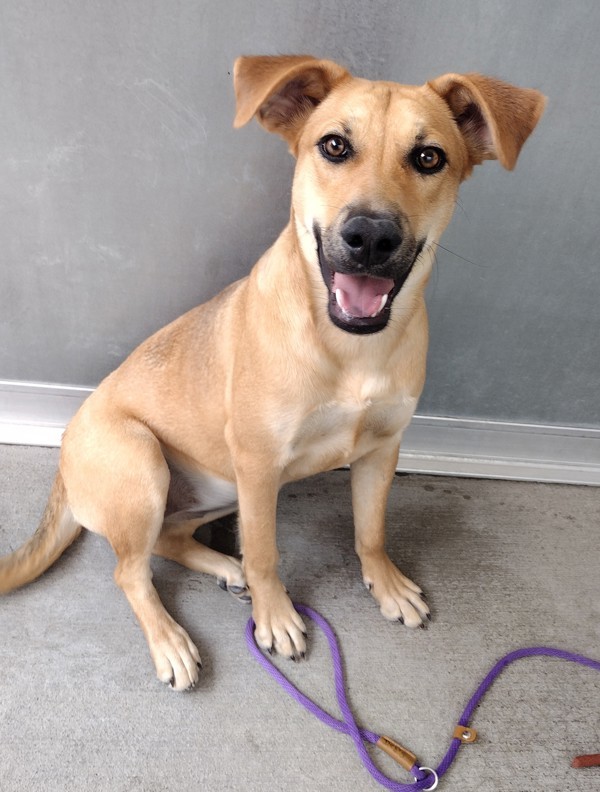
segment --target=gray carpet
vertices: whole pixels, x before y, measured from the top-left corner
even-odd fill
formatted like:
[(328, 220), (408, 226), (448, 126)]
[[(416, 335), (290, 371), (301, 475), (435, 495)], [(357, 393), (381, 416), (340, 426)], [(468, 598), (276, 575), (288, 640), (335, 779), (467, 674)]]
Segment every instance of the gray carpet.
[[(121, 592), (113, 585), (113, 553), (102, 538), (86, 533), (41, 580), (0, 600), (0, 788), (2, 792), (57, 791), (95, 792), (231, 790), (237, 792), (296, 789), (305, 792), (381, 789), (363, 770), (348, 739), (327, 729), (287, 697), (248, 654), (242, 635), (250, 610), (219, 589), (215, 582), (160, 559), (154, 560), (155, 582), (165, 604), (198, 643), (205, 664), (201, 683), (195, 693), (175, 694), (157, 682), (143, 636)], [(353, 545), (348, 474), (341, 470), (287, 487), (280, 498), (279, 531), (283, 578), (295, 599), (319, 609), (333, 623), (342, 643), (353, 709), (364, 726), (388, 734), (413, 749), (424, 764), (436, 766), (448, 746), (450, 732), (473, 689), (495, 660), (513, 648), (546, 643), (600, 658), (600, 497), (597, 489), (413, 476), (396, 478), (389, 509), (389, 550), (401, 568), (427, 591), (435, 618), (428, 630), (412, 631), (384, 621), (361, 582)], [(600, 789), (600, 769), (571, 770), (573, 755), (600, 751), (600, 674), (555, 660), (538, 658), (515, 663), (499, 680), (474, 716), (480, 742), (461, 749), (456, 765), (440, 783), (440, 789), (526, 792)], [(55, 470), (57, 450), (0, 446), (0, 553), (14, 549), (34, 531)], [(306, 663), (279, 663), (314, 698), (336, 713), (325, 639), (309, 627), (310, 653)], [(406, 784), (411, 778), (383, 756), (379, 765)]]

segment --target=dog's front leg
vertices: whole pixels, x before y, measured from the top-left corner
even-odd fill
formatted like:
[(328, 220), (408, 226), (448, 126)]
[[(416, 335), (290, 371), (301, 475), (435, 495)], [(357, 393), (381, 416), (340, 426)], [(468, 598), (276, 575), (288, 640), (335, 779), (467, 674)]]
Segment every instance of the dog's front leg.
[(351, 465), (352, 498), (355, 527), (355, 546), (362, 565), (363, 580), (379, 604), (382, 613), (388, 620), (398, 620), (410, 627), (422, 626), (424, 619), (429, 617), (429, 608), (422, 598), (420, 588), (400, 572), (387, 555), (385, 548), (385, 513), (388, 495), (395, 471), (398, 457), (399, 447), (395, 442), (381, 447), (359, 459)]
[(261, 648), (270, 652), (274, 650), (283, 655), (295, 660), (304, 656), (306, 649), (306, 631), (303, 621), (295, 609), (278, 575), (277, 569), (279, 558), (276, 542), (276, 512), (279, 481), (263, 475), (241, 475), (238, 471), (237, 482), (243, 567), (252, 600), (256, 639)]

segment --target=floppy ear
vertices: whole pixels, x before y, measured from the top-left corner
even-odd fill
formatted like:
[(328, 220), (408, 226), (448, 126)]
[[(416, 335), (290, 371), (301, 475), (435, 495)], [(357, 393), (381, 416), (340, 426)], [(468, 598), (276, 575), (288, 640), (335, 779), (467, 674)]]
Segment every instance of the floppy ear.
[(300, 55), (296, 56), (258, 56), (237, 58), (234, 67), (234, 85), (237, 103), (237, 111), (234, 123), (235, 128), (245, 125), (254, 115), (267, 130), (278, 133), (289, 143), (291, 150), (309, 113), (324, 99), (334, 86), (351, 76), (345, 69), (333, 62)]
[(470, 156), (470, 168), (486, 159), (498, 159), (506, 169), (511, 170), (515, 167), (520, 150), (540, 119), (546, 103), (545, 97), (537, 90), (520, 88), (499, 80), (478, 74), (473, 73), (464, 75), (447, 74), (427, 83), (448, 105), (463, 136)]

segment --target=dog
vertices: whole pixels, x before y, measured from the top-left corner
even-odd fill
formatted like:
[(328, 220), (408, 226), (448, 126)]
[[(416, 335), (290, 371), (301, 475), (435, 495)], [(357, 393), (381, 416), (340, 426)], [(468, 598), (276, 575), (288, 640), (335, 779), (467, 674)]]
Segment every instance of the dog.
[[(355, 542), (364, 581), (386, 618), (418, 628), (430, 615), (420, 588), (399, 571), (384, 548), (384, 511), (398, 459), (400, 439), (414, 412), (424, 382), (428, 332), (424, 292), (432, 268), (437, 243), (452, 214), (460, 184), (483, 160), (494, 159), (513, 170), (520, 150), (540, 119), (546, 101), (540, 93), (477, 74), (445, 74), (418, 87), (357, 78), (335, 62), (307, 56), (239, 57), (234, 68), (237, 128), (256, 118), (268, 130), (283, 137), (296, 159), (289, 225), (248, 274), (208, 302), (192, 310), (144, 341), (85, 401), (65, 431), (57, 475), (37, 533), (19, 549), (0, 560), (0, 592), (29, 583), (47, 569), (75, 539), (83, 527), (107, 537), (117, 557), (115, 575), (144, 631), (159, 679), (179, 691), (195, 686), (202, 665), (197, 647), (164, 608), (152, 583), (149, 559), (153, 553), (218, 578), (219, 584), (244, 601), (251, 598), (256, 640), (262, 648), (296, 660), (306, 655), (306, 629), (279, 577), (275, 522), (278, 492), (284, 483), (343, 466), (350, 466)], [(192, 535), (200, 525), (238, 510), (242, 562), (202, 545)]]

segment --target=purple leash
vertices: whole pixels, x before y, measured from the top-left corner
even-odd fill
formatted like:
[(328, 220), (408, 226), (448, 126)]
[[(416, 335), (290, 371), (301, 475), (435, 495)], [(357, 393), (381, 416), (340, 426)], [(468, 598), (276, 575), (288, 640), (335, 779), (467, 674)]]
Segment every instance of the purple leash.
[[(455, 730), (449, 749), (436, 770), (419, 765), (415, 755), (389, 738), (359, 727), (347, 701), (341, 655), (336, 636), (331, 626), (320, 614), (306, 606), (294, 603), (294, 607), (301, 614), (307, 616), (319, 626), (327, 638), (333, 663), (336, 695), (342, 715), (342, 721), (332, 717), (295, 687), (273, 664), (262, 652), (257, 645), (254, 636), (255, 625), (251, 617), (247, 623), (245, 634), (248, 647), (257, 660), (290, 695), (317, 718), (334, 730), (345, 733), (353, 739), (358, 754), (369, 773), (384, 787), (395, 792), (413, 792), (417, 790), (433, 790), (437, 787), (438, 781), (447, 771), (453, 762), (461, 745), (475, 741), (477, 732), (468, 725), (478, 704), (494, 681), (509, 664), (524, 657), (547, 656), (569, 661), (600, 671), (600, 662), (571, 652), (543, 646), (520, 649), (507, 654), (496, 663), (483, 680), (469, 701)], [(389, 754), (415, 777), (414, 783), (405, 784), (392, 780), (377, 768), (366, 749), (365, 742), (377, 745)]]

